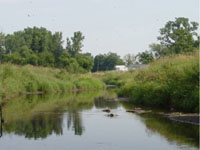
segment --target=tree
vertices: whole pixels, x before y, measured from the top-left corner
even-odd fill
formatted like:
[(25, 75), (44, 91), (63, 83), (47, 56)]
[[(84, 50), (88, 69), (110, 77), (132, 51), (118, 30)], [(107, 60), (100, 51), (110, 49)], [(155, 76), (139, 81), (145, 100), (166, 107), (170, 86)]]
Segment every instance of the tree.
[(1, 31), (0, 34), (0, 63), (2, 61), (3, 57), (4, 56), (6, 52), (5, 51), (5, 36)]
[(121, 58), (115, 53), (110, 52), (107, 54), (100, 54), (96, 56), (95, 57), (94, 62), (94, 66), (92, 70), (93, 72), (98, 71), (114, 70), (115, 65), (123, 65), (125, 64)]
[(72, 37), (71, 38), (71, 42), (69, 38), (67, 38), (67, 46), (66, 48), (71, 56), (74, 57), (76, 57), (74, 56), (82, 51), (83, 44), (82, 43), (85, 37), (84, 37), (80, 31), (76, 32), (74, 32), (74, 36)]
[(80, 66), (81, 67), (88, 72), (91, 71), (92, 68), (94, 64), (93, 58), (87, 57), (82, 54), (78, 54), (76, 57), (76, 59), (78, 63)]
[(163, 46), (166, 46), (170, 51), (170, 53), (176, 53), (192, 51), (194, 49), (195, 45), (195, 37), (196, 39), (198, 35), (196, 31), (198, 28), (198, 23), (196, 22), (189, 22), (189, 19), (187, 18), (181, 17), (179, 18), (175, 18), (175, 21), (170, 21), (166, 23), (165, 27), (160, 29), (160, 35), (158, 38)]
[(155, 58), (158, 59), (161, 57), (165, 56), (165, 55), (169, 54), (169, 49), (165, 46), (160, 44), (156, 44), (154, 43), (150, 45), (149, 46), (150, 50), (154, 55)]
[(52, 53), (48, 52), (43, 52), (39, 54), (39, 59), (38, 64), (42, 66), (46, 66), (44, 67), (48, 66), (52, 66), (53, 67), (55, 62), (55, 58)]
[(87, 52), (85, 53), (83, 53), (83, 55), (89, 58), (92, 58), (93, 60), (93, 57), (91, 53)]
[(138, 58), (139, 62), (143, 64), (147, 64), (153, 61), (154, 58), (152, 52), (146, 51), (145, 52), (139, 53), (136, 57)]
[(52, 53), (54, 54), (56, 62), (57, 62), (59, 57), (63, 51), (63, 45), (62, 47), (63, 42), (62, 37), (62, 33), (60, 32), (54, 32), (56, 33), (52, 35)]
[(132, 65), (136, 63), (136, 57), (135, 56), (131, 54), (128, 54), (124, 56), (124, 59), (126, 66)]
[(123, 61), (120, 57), (121, 56), (119, 56), (115, 53), (109, 52), (106, 57), (104, 64), (106, 68), (106, 70), (114, 70), (115, 65), (125, 65), (125, 63)]
[(106, 70), (105, 65), (104, 67), (105, 58), (106, 60), (106, 55), (104, 54), (105, 55), (101, 54), (98, 54), (100, 55), (96, 55), (94, 59), (94, 65), (92, 71), (93, 72)]

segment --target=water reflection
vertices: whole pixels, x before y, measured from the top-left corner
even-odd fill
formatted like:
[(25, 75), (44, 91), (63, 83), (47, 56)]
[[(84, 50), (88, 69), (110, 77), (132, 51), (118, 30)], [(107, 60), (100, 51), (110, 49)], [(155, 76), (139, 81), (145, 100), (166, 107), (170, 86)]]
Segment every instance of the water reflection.
[(79, 111), (77, 107), (73, 107), (73, 104), (71, 107), (69, 106), (67, 117), (67, 126), (68, 130), (72, 129), (74, 130), (74, 134), (77, 135), (82, 135), (84, 130), (83, 124), (82, 123), (82, 119), (81, 114), (77, 111)]
[(63, 95), (43, 95), (23, 96), (19, 98), (14, 99), (6, 104), (4, 107), (4, 110), (6, 123), (4, 127), (4, 133), (13, 133), (17, 135), (22, 135), (28, 138), (32, 138), (36, 139), (41, 138), (45, 138), (53, 133), (57, 135), (63, 135), (62, 127), (63, 129), (63, 121), (64, 113), (67, 112), (67, 126), (69, 130), (73, 130), (75, 135), (82, 135), (84, 130), (81, 114), (79, 112), (83, 110), (90, 109), (93, 107), (93, 99), (101, 93), (97, 91), (92, 92), (70, 93)]
[[(6, 121), (3, 127), (3, 132), (5, 135), (9, 134), (13, 134), (24, 137), (28, 139), (45, 139), (51, 135), (57, 135), (62, 136), (66, 133), (65, 127), (69, 132), (73, 132), (74, 135), (80, 136), (86, 134), (86, 129), (87, 127), (83, 119), (85, 119), (82, 112), (91, 112), (93, 108), (99, 110), (98, 112), (104, 117), (102, 121), (106, 118), (117, 122), (117, 121), (121, 122), (123, 120), (115, 120), (109, 118), (105, 116), (101, 110), (105, 108), (113, 109), (118, 114), (118, 108), (123, 108), (124, 113), (119, 115), (116, 119), (121, 117), (122, 119), (128, 115), (133, 117), (128, 119), (132, 119), (137, 122), (134, 117), (139, 118), (140, 122), (146, 126), (144, 127), (141, 126), (141, 130), (146, 130), (146, 134), (149, 136), (154, 136), (152, 135), (160, 136), (165, 139), (170, 143), (176, 143), (176, 145), (183, 145), (187, 144), (193, 147), (198, 147), (199, 143), (199, 126), (187, 124), (180, 123), (172, 121), (160, 115), (156, 115), (155, 113), (139, 114), (132, 114), (126, 113), (125, 109), (130, 109), (135, 107), (127, 102), (119, 102), (114, 99), (116, 95), (107, 91), (90, 91), (92, 92), (69, 93), (61, 95), (42, 95), (22, 96), (9, 101), (4, 104), (3, 109), (4, 118)], [(100, 126), (95, 121), (93, 128)], [(134, 130), (130, 124), (130, 131)], [(126, 137), (130, 139), (133, 137)]]
[(147, 129), (148, 134), (152, 136), (153, 135), (158, 134), (164, 137), (171, 143), (176, 142), (176, 144), (181, 145), (185, 144), (186, 143), (192, 146), (198, 147), (199, 145), (199, 126), (195, 125), (188, 124), (184, 123), (177, 122), (170, 120), (167, 118), (161, 115), (149, 113), (145, 114), (141, 114), (140, 117), (142, 117), (145, 125), (148, 130)]
[(0, 103), (0, 136), (1, 138), (3, 134), (2, 133), (4, 120), (2, 116), (3, 116), (2, 113), (2, 107)]
[(57, 134), (58, 135), (62, 135), (62, 121), (61, 114), (56, 114), (49, 113), (51, 114), (40, 114), (36, 115), (29, 120), (18, 120), (6, 123), (4, 127), (4, 132), (7, 133), (13, 133), (17, 135), (23, 135), (24, 137), (29, 139), (32, 138), (36, 139), (41, 138), (45, 138), (53, 133)]
[(102, 96), (99, 97), (94, 99), (94, 104), (96, 108), (106, 108), (106, 107), (111, 109), (115, 109), (119, 107), (119, 103), (117, 102), (113, 99), (108, 99)]

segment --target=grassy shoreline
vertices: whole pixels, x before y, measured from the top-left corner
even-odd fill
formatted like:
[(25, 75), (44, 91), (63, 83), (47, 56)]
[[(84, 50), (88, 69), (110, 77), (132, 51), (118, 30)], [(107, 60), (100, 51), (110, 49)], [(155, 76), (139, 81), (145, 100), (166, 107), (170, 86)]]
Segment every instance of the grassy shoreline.
[(102, 74), (96, 74), (97, 77), (102, 79), (106, 84), (112, 84), (118, 87), (117, 91), (119, 96), (126, 97), (130, 97), (130, 101), (131, 101), (135, 104), (146, 106), (162, 108), (186, 112), (199, 112), (199, 52), (195, 52), (189, 54), (175, 55), (163, 58), (152, 63), (147, 67), (142, 69), (129, 71), (130, 72), (109, 72)]
[(98, 79), (93, 77), (89, 74), (70, 74), (63, 70), (56, 69), (52, 68), (39, 67), (31, 66), (32, 65), (21, 66), (10, 64), (3, 64), (1, 65), (0, 66), (0, 97), (3, 98), (7, 98), (12, 97), (17, 95), (31, 93), (31, 94), (38, 93), (54, 93), (70, 91), (86, 90), (93, 89), (101, 89), (105, 87), (104, 83)]
[(116, 85), (118, 96), (125, 97), (129, 97), (131, 101), (135, 104), (146, 106), (164, 108), (185, 112), (195, 113), (199, 112), (199, 52), (196, 52), (188, 54), (176, 55), (163, 58), (152, 63), (147, 67), (142, 69), (125, 72), (103, 72), (83, 74), (70, 74), (63, 70), (53, 68), (37, 67), (29, 65), (21, 66), (9, 64), (4, 64), (0, 65), (0, 97), (6, 99), (17, 95), (24, 94), (53, 93), (58, 93), (70, 91), (91, 90), (105, 88), (105, 85)]

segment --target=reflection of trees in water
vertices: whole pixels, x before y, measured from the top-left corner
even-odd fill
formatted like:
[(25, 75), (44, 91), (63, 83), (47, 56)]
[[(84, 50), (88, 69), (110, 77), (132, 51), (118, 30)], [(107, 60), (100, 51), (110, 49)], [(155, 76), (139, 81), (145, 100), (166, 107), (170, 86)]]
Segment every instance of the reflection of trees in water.
[(63, 131), (62, 130), (62, 114), (57, 114), (49, 113), (47, 114), (40, 114), (36, 115), (30, 120), (19, 120), (12, 122), (7, 122), (4, 126), (4, 132), (9, 133), (13, 133), (19, 135), (24, 135), (26, 139), (27, 138), (32, 138), (36, 139), (41, 138), (45, 138), (53, 133), (54, 133), (58, 135), (62, 135)]
[(74, 135), (82, 135), (84, 131), (83, 123), (82, 118), (80, 111), (90, 109), (94, 106), (94, 101), (96, 107), (102, 107), (117, 108), (117, 102), (106, 100), (108, 99), (102, 97), (93, 99), (103, 93), (99, 91), (91, 91), (89, 92), (71, 93), (67, 93), (63, 95), (31, 95), (19, 97), (8, 102), (6, 104), (4, 107), (4, 112), (6, 123), (4, 127), (4, 133), (13, 133), (17, 135), (22, 135), (28, 138), (32, 138), (36, 139), (41, 138), (45, 138), (49, 135), (53, 134), (62, 135), (63, 131), (62, 132), (63, 122), (63, 112), (68, 112), (67, 119), (67, 126), (68, 130), (74, 130)]
[(145, 118), (143, 121), (145, 124), (147, 128), (147, 130), (146, 130), (149, 135), (152, 135), (157, 133), (163, 136), (170, 142), (175, 142), (180, 145), (185, 144), (187, 144), (198, 147), (199, 143), (199, 126), (195, 125), (188, 124), (172, 121), (165, 117), (160, 115), (150, 114), (141, 114), (143, 115), (139, 115), (143, 118)]
[(103, 96), (101, 97), (95, 98), (94, 100), (94, 104), (96, 108), (106, 108), (106, 107), (111, 109), (115, 109), (118, 108), (119, 104), (118, 102), (113, 99), (108, 99), (103, 97)]
[(69, 131), (71, 129), (74, 130), (74, 134), (77, 135), (82, 135), (84, 131), (83, 123), (81, 113), (79, 113), (83, 110), (91, 109), (93, 106), (93, 97), (92, 100), (88, 101), (87, 99), (87, 101), (81, 100), (80, 102), (80, 99), (75, 99), (69, 102), (67, 106), (67, 127)]
[(71, 125), (73, 130), (74, 130), (74, 134), (77, 135), (82, 135), (84, 130), (82, 123), (82, 119), (79, 113), (80, 112), (75, 111), (72, 111), (68, 112), (67, 120), (67, 124), (68, 130), (71, 128)]
[[(41, 138), (45, 138), (49, 135), (53, 134), (62, 135), (63, 131), (62, 132), (63, 123), (62, 125), (63, 119), (63, 112), (66, 111), (68, 112), (68, 129), (71, 129), (71, 124), (75, 135), (82, 135), (84, 130), (82, 123), (82, 119), (79, 111), (87, 109), (91, 109), (93, 106), (93, 100), (95, 95), (99, 93), (96, 92), (85, 92), (81, 93), (70, 93), (67, 95), (51, 95), (37, 96), (33, 95), (33, 96), (29, 95), (20, 99), (13, 100), (12, 102), (7, 104), (4, 109), (7, 122), (4, 127), (4, 133), (13, 133), (17, 135), (22, 135), (28, 138), (35, 138), (33, 139)], [(35, 111), (36, 109), (36, 113), (31, 113)], [(41, 113), (37, 113), (38, 110)], [(12, 118), (9, 117), (12, 115)], [(12, 114), (15, 113), (15, 115)]]

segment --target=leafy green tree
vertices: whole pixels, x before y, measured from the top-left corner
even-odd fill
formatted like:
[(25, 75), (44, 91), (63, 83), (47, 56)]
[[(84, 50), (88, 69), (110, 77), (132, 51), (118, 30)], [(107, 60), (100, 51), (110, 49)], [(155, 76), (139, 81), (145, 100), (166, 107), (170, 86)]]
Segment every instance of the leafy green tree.
[(95, 57), (94, 62), (94, 66), (92, 70), (93, 72), (98, 71), (114, 70), (115, 65), (123, 65), (125, 64), (121, 58), (115, 53), (110, 52), (107, 54), (103, 54), (105, 55), (100, 54), (96, 56)]
[(160, 44), (156, 44), (154, 43), (150, 45), (149, 44), (150, 50), (152, 53), (153, 53), (155, 58), (157, 59), (166, 55), (169, 54), (169, 49), (165, 46)]
[(65, 50), (62, 54), (61, 56), (60, 54), (59, 61), (59, 62), (57, 66), (61, 68), (64, 68), (70, 64), (70, 56), (68, 52), (66, 51)]
[(166, 23), (165, 27), (160, 29), (160, 35), (158, 38), (159, 41), (160, 39), (161, 44), (169, 49), (171, 53), (175, 53), (188, 52), (193, 50), (195, 46), (195, 38), (197, 38), (198, 34), (197, 35), (198, 23), (196, 22), (189, 22), (189, 20), (188, 18), (180, 17), (178, 18), (176, 18), (175, 21), (170, 21)]
[(55, 61), (55, 59), (52, 53), (48, 52), (43, 52), (39, 54), (39, 59), (38, 64), (42, 66), (52, 66), (53, 68)]
[(34, 53), (33, 52), (29, 58), (29, 64), (34, 65), (38, 65), (39, 59), (38, 55)]
[(71, 41), (68, 37), (67, 40), (67, 46), (66, 48), (71, 56), (74, 57), (76, 57), (74, 56), (82, 51), (83, 44), (82, 43), (85, 37), (84, 37), (80, 31), (77, 32), (74, 32), (74, 35), (75, 36), (71, 37)]
[(125, 63), (127, 66), (132, 65), (136, 63), (136, 57), (135, 56), (131, 54), (128, 54), (124, 56), (124, 59)]
[(153, 61), (154, 59), (152, 52), (146, 51), (144, 52), (142, 52), (137, 55), (137, 57), (140, 63), (145, 64), (147, 64)]
[(84, 69), (80, 67), (80, 66), (75, 58), (70, 58), (70, 62), (68, 66), (65, 67), (66, 70), (71, 73), (83, 73), (84, 71)]
[(100, 54), (98, 55), (96, 55), (94, 59), (94, 65), (92, 70), (93, 72), (106, 70), (105, 65), (104, 67), (105, 58), (106, 60), (106, 55)]
[(6, 51), (5, 50), (5, 36), (1, 31), (0, 34), (0, 63), (1, 61), (2, 60), (4, 55), (5, 55)]
[(63, 47), (62, 44), (63, 46), (62, 33), (60, 32), (56, 32), (52, 37), (52, 42), (53, 42), (52, 46), (52, 50), (51, 50), (55, 57), (55, 58), (57, 62), (59, 57), (62, 53), (63, 51)]
[(125, 64), (121, 58), (120, 59), (120, 55), (119, 57), (116, 53), (109, 52), (107, 55), (105, 60), (104, 65), (106, 68), (106, 70), (114, 70), (115, 65), (124, 65)]
[(25, 40), (22, 34), (23, 34), (22, 31), (18, 31), (20, 32), (15, 32), (14, 34), (10, 35), (11, 34), (6, 35), (5, 43), (6, 53), (7, 55), (8, 53), (11, 54), (13, 53), (23, 46), (27, 45), (26, 44)]
[(93, 58), (91, 58), (87, 57), (82, 54), (80, 54), (76, 56), (77, 61), (80, 66), (88, 72), (91, 71), (92, 68), (94, 64)]
[(83, 53), (83, 55), (89, 58), (93, 59), (93, 58), (92, 54), (87, 52), (88, 53)]

